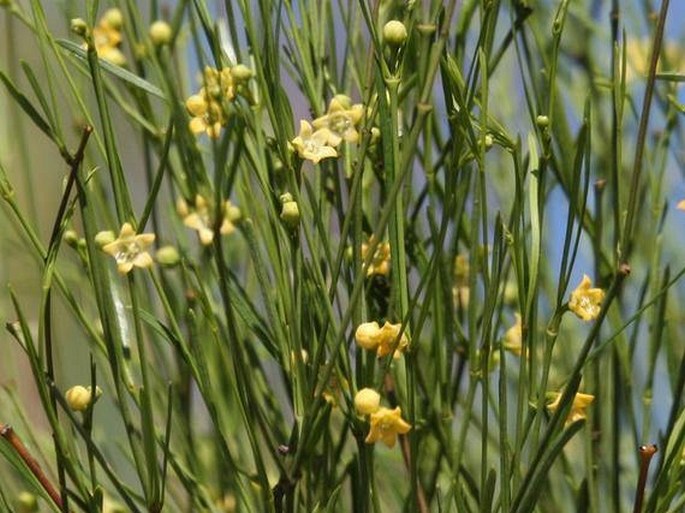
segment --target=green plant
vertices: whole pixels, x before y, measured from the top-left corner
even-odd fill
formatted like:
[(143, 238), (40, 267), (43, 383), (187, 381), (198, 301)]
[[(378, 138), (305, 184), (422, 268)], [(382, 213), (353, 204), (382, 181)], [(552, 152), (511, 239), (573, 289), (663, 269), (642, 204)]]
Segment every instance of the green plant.
[[(3, 2), (10, 63), (0, 74), (13, 120), (33, 123), (0, 151), (0, 189), (8, 226), (34, 260), (38, 284), (17, 290), (10, 280), (6, 347), (19, 348), (16, 358), (29, 364), (45, 423), (26, 413), (25, 382), (5, 383), (0, 399), (1, 504), (7, 509), (36, 508), (58, 511), (442, 511), (446, 512), (677, 511), (682, 507), (685, 369), (679, 311), (682, 241), (666, 236), (683, 214), (669, 211), (682, 107), (677, 100), (677, 64), (663, 40), (669, 2), (650, 21), (649, 64), (640, 64), (617, 0), (606, 24), (587, 1), (306, 2), (181, 0), (167, 5), (126, 1), (59, 3), (62, 27), (53, 26), (45, 1)], [(35, 197), (46, 189), (31, 165), (42, 139), (55, 157), (50, 172), (65, 174), (56, 213), (43, 214)], [(36, 41), (40, 65), (18, 60), (20, 31)], [(661, 448), (645, 495), (653, 441)]]

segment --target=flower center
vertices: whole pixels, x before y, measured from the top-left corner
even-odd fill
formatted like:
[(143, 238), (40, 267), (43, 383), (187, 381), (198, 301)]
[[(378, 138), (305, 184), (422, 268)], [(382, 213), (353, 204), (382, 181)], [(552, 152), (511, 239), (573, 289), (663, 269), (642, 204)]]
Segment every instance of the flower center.
[(337, 113), (331, 115), (329, 127), (332, 131), (338, 134), (342, 134), (346, 132), (352, 125), (350, 119), (343, 113)]

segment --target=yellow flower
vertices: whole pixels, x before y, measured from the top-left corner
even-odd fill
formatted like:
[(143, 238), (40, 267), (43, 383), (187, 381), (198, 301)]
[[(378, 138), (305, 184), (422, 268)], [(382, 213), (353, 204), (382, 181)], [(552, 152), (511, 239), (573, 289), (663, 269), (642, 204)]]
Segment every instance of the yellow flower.
[(401, 353), (405, 351), (409, 344), (409, 341), (405, 331), (398, 339), (402, 326), (400, 323), (392, 324), (386, 321), (379, 331), (377, 337), (378, 340), (377, 355), (380, 358), (384, 357), (392, 352), (395, 359), (400, 358)]
[[(626, 44), (626, 58), (627, 62), (626, 79), (629, 82), (638, 79), (643, 79), (647, 76), (649, 69), (651, 54), (651, 40), (646, 38), (641, 39), (629, 39)], [(685, 63), (682, 47), (678, 42), (665, 40), (662, 45), (662, 53), (657, 66), (657, 72), (664, 70), (665, 64), (668, 71), (682, 71)]]
[(94, 400), (92, 397), (91, 388), (90, 386), (86, 387), (78, 385), (67, 390), (65, 394), (65, 398), (70, 408), (74, 411), (85, 411), (92, 401), (96, 401), (102, 395), (102, 391), (98, 386), (96, 388)]
[(360, 324), (355, 331), (355, 339), (357, 344), (363, 348), (369, 350), (375, 350), (379, 344), (378, 335), (380, 331), (380, 328), (377, 322), (373, 321)]
[(324, 128), (314, 131), (308, 121), (300, 120), (300, 131), (298, 136), (291, 141), (291, 143), (298, 153), (301, 158), (309, 160), (316, 164), (323, 159), (338, 156), (337, 152), (333, 147), (328, 145), (330, 130)]
[(469, 259), (467, 255), (463, 254), (458, 254), (455, 258), (453, 266), (453, 272), (455, 283), (458, 287), (464, 286), (468, 286), (469, 282), (470, 268)]
[[(566, 424), (569, 424), (581, 419), (585, 419), (587, 415), (586, 411), (589, 406), (594, 400), (595, 396), (588, 394), (576, 393), (569, 413), (566, 420)], [(553, 402), (547, 405), (547, 407), (550, 411), (555, 412), (559, 406), (562, 394), (560, 393), (555, 393)]]
[(123, 15), (119, 9), (113, 8), (105, 12), (97, 25), (93, 28), (92, 35), (97, 55), (101, 58), (115, 65), (121, 66), (126, 63), (126, 58), (119, 48), (122, 41), (121, 29), (123, 22)]
[(401, 418), (401, 410), (399, 406), (392, 410), (388, 408), (382, 407), (370, 415), (370, 430), (365, 442), (370, 444), (381, 441), (390, 448), (394, 447), (398, 434), (405, 434), (411, 429), (411, 425)]
[[(182, 218), (185, 225), (197, 231), (202, 244), (207, 245), (211, 244), (214, 238), (213, 219), (211, 206), (204, 197), (198, 194), (195, 199), (195, 204), (194, 209), (190, 210), (184, 199), (180, 198), (177, 202), (177, 211)], [(222, 223), (219, 230), (222, 235), (229, 235), (235, 231), (235, 226), (233, 222), (240, 216), (239, 210), (230, 203), (229, 199), (224, 202)]]
[[(391, 268), (390, 262), (391, 256), (391, 250), (388, 242), (380, 242), (376, 247), (372, 260), (367, 267), (365, 267), (367, 277), (378, 275), (388, 276)], [(373, 235), (369, 239), (368, 243), (361, 243), (361, 257), (363, 261), (365, 259), (370, 245), (372, 245), (374, 240)]]
[(346, 95), (336, 95), (330, 102), (327, 114), (316, 119), (311, 123), (315, 129), (328, 129), (328, 145), (336, 147), (344, 140), (348, 142), (355, 143), (359, 140), (359, 134), (356, 127), (360, 122), (363, 117), (365, 109), (362, 104), (351, 105), (351, 100)]
[(520, 314), (515, 313), (516, 320), (515, 324), (506, 331), (504, 338), (504, 348), (517, 356), (521, 356), (522, 350), (522, 326)]
[(153, 259), (145, 249), (152, 244), (155, 239), (155, 235), (151, 233), (141, 234), (137, 234), (130, 223), (124, 223), (121, 228), (120, 233), (118, 238), (102, 247), (104, 252), (114, 257), (117, 263), (118, 270), (121, 274), (125, 274), (131, 271), (134, 266), (142, 268), (150, 267), (153, 263)]
[(569, 309), (584, 321), (590, 321), (597, 318), (601, 310), (601, 304), (604, 298), (604, 290), (597, 288), (591, 288), (591, 279), (585, 274), (582, 280), (578, 287), (572, 293), (568, 305)]
[(363, 388), (355, 395), (354, 402), (356, 412), (360, 415), (369, 415), (377, 411), (380, 406), (380, 394), (374, 390), (369, 388)]
[(679, 201), (676, 206), (677, 209), (685, 211), (685, 199), (680, 201)]

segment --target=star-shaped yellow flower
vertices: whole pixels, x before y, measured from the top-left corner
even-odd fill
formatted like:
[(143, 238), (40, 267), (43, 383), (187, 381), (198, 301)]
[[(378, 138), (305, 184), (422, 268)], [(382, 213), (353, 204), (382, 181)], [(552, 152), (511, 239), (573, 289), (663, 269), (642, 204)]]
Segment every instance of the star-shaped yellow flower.
[(401, 408), (397, 407), (392, 410), (388, 408), (382, 407), (370, 415), (370, 430), (368, 435), (365, 440), (366, 443), (371, 444), (380, 440), (389, 448), (394, 447), (398, 434), (405, 434), (413, 427), (401, 418)]
[(402, 328), (401, 323), (393, 324), (386, 321), (379, 331), (378, 338), (377, 357), (381, 358), (389, 354), (393, 353), (393, 358), (398, 359), (408, 346), (409, 342), (405, 330), (399, 338), (398, 337)]
[(155, 240), (155, 234), (149, 233), (137, 234), (130, 223), (124, 223), (121, 228), (118, 238), (102, 247), (104, 252), (114, 257), (117, 263), (117, 269), (121, 274), (125, 274), (131, 271), (134, 267), (146, 268), (153, 264), (153, 259), (146, 250)]
[[(212, 209), (210, 205), (204, 197), (198, 194), (195, 198), (195, 204), (194, 209), (190, 209), (184, 199), (180, 198), (177, 202), (177, 211), (182, 218), (185, 225), (197, 231), (202, 245), (210, 245), (214, 239), (214, 231), (213, 226)], [(235, 231), (235, 226), (233, 222), (240, 214), (238, 210), (228, 200), (224, 203), (222, 223), (219, 230), (222, 235), (229, 235)]]
[[(595, 397), (593, 395), (581, 393), (576, 393), (569, 413), (565, 423), (568, 424), (572, 423), (581, 419), (585, 419), (587, 415), (586, 411), (590, 404), (594, 401)], [(553, 402), (547, 405), (547, 407), (550, 411), (555, 412), (559, 406), (562, 394), (560, 393), (555, 393), (555, 398)]]
[(585, 274), (582, 280), (578, 287), (572, 293), (568, 305), (569, 309), (584, 321), (590, 321), (597, 318), (601, 310), (601, 305), (605, 294), (603, 290), (598, 288), (591, 288), (591, 279)]
[(312, 123), (315, 129), (319, 130), (324, 128), (328, 129), (328, 145), (336, 147), (344, 140), (348, 142), (354, 143), (359, 140), (359, 134), (356, 127), (360, 122), (364, 114), (364, 106), (361, 104), (351, 105), (351, 99), (344, 95), (336, 95), (330, 102), (327, 114), (316, 119)]
[(338, 154), (334, 147), (328, 145), (330, 130), (324, 128), (314, 131), (309, 123), (304, 120), (300, 120), (300, 131), (298, 136), (291, 141), (291, 143), (298, 153), (301, 158), (309, 160), (316, 164), (321, 160), (326, 158), (337, 157)]

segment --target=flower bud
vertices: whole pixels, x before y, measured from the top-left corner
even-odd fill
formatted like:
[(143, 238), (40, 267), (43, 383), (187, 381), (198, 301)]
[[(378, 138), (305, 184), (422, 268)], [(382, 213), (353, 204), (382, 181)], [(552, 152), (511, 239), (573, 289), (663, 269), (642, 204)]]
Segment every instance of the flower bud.
[(377, 322), (373, 321), (360, 324), (355, 331), (355, 339), (358, 345), (365, 349), (372, 350), (375, 350), (379, 343), (378, 335), (379, 337), (380, 328)]
[(293, 229), (297, 227), (299, 223), (300, 218), (300, 214), (299, 209), (297, 202), (293, 201), (288, 201), (282, 204), (282, 209), (280, 215), (281, 220), (289, 227)]
[(166, 22), (162, 20), (157, 20), (150, 25), (149, 32), (149, 36), (154, 46), (161, 46), (169, 44), (172, 38), (173, 34), (171, 26)]
[(380, 394), (374, 390), (369, 388), (363, 388), (355, 395), (354, 402), (356, 412), (360, 415), (369, 415), (376, 412), (380, 406)]
[(88, 28), (86, 22), (81, 18), (73, 18), (70, 22), (70, 30), (75, 34), (81, 37), (85, 37), (87, 33)]
[(103, 14), (102, 19), (102, 23), (115, 30), (120, 30), (123, 25), (123, 15), (121, 11), (117, 8), (110, 8)]
[(117, 239), (113, 231), (108, 230), (106, 231), (101, 231), (96, 234), (94, 239), (97, 246), (101, 248)]
[(174, 246), (170, 245), (166, 245), (158, 249), (156, 253), (156, 259), (159, 264), (164, 266), (171, 267), (177, 265), (180, 261), (180, 256), (177, 250)]
[(389, 45), (397, 47), (403, 45), (408, 36), (406, 27), (403, 23), (397, 20), (388, 21), (383, 28), (383, 40)]
[(243, 83), (247, 81), (254, 76), (254, 72), (250, 68), (243, 64), (237, 64), (231, 68), (230, 72), (233, 79), (238, 83)]
[[(66, 390), (65, 397), (70, 408), (74, 411), (85, 411), (91, 402), (92, 395), (90, 386), (85, 387), (78, 385)], [(103, 394), (100, 387), (96, 387), (94, 402)]]
[(76, 248), (78, 244), (79, 238), (75, 230), (66, 230), (63, 235), (63, 241), (68, 245), (73, 248)]
[(536, 118), (536, 122), (537, 126), (541, 128), (545, 128), (549, 126), (550, 121), (547, 115), (538, 115)]

